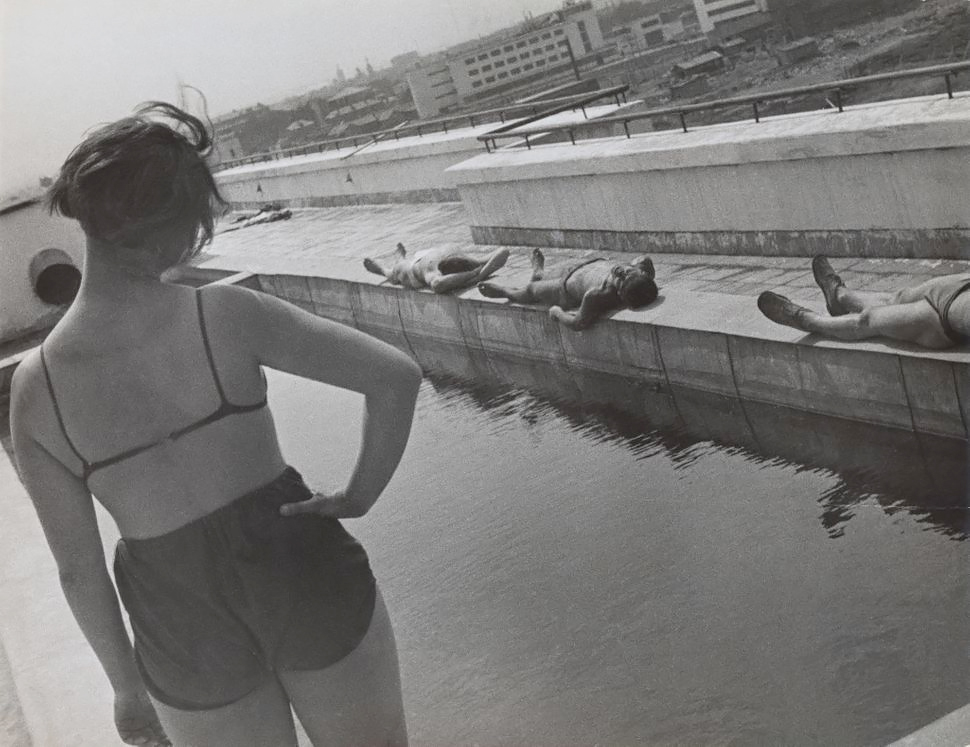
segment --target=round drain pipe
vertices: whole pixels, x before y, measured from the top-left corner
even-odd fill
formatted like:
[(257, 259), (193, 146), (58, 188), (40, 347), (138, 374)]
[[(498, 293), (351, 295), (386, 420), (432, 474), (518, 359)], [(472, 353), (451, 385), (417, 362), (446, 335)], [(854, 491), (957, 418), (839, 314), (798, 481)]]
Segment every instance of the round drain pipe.
[(30, 262), (29, 271), (31, 287), (38, 298), (48, 304), (58, 306), (69, 305), (74, 299), (81, 283), (81, 273), (70, 256), (62, 250), (55, 248), (48, 248), (36, 254)]

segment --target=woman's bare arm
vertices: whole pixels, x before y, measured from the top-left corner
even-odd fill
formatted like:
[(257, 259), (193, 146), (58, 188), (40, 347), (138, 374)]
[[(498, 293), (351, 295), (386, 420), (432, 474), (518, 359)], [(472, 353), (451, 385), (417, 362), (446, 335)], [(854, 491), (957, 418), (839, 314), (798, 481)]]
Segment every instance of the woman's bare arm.
[(15, 373), (11, 391), (11, 431), (18, 472), (31, 498), (57, 566), (61, 587), (74, 617), (97, 657), (115, 692), (116, 722), (124, 740), (143, 739), (143, 745), (166, 744), (134, 661), (133, 650), (123, 620), (116, 592), (107, 570), (92, 497), (81, 480), (56, 459), (35, 439), (30, 426), (45, 419), (39, 408), (37, 388), (27, 381), (30, 365), (23, 365)]
[(351, 328), (316, 316), (272, 296), (225, 286), (220, 292), (233, 296), (231, 303), (245, 309), (245, 329), (251, 330), (251, 349), (259, 364), (360, 393), (366, 397), (361, 451), (347, 488), (339, 494), (285, 507), (285, 513), (312, 511), (348, 517), (362, 516), (372, 507), (391, 478), (403, 454), (410, 432), (415, 402), (421, 379), (421, 370), (411, 358), (392, 346)]

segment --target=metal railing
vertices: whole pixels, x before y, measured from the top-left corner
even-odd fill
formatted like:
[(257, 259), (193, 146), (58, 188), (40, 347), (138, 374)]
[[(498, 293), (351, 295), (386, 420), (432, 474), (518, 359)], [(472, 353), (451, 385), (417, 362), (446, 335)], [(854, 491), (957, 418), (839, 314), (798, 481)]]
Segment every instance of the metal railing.
[(407, 124), (362, 135), (334, 138), (270, 152), (259, 153), (214, 164), (211, 170), (220, 171), (239, 166), (346, 148), (357, 150), (393, 137), (397, 141), (403, 137), (420, 136), (437, 132), (449, 133), (449, 128), (474, 127), (494, 120), (506, 125), (509, 119), (519, 118), (508, 126), (520, 126), (522, 117), (526, 117), (529, 123), (554, 113), (577, 108), (582, 108), (585, 116), (585, 106), (602, 98), (612, 98), (618, 106), (626, 100), (627, 85), (618, 85), (596, 91), (543, 100), (533, 101)]
[(602, 117), (592, 122), (528, 128), (523, 122), (514, 128), (502, 127), (477, 137), (489, 151), (497, 149), (497, 139), (522, 138), (527, 148), (531, 148), (530, 135), (558, 133), (568, 133), (571, 143), (576, 144), (576, 133), (613, 124), (622, 125), (627, 138), (631, 138), (630, 123), (675, 115), (679, 118), (681, 129), (688, 133), (687, 115), (693, 112), (712, 111), (718, 109), (751, 104), (755, 122), (760, 122), (763, 117), (758, 105), (774, 100), (815, 93), (830, 94), (834, 100), (826, 99), (828, 105), (839, 112), (844, 110), (844, 95), (847, 88), (890, 80), (938, 76), (944, 78), (946, 94), (951, 100), (954, 96), (952, 81), (960, 72), (970, 70), (970, 61), (871, 75), (766, 92), (678, 106), (671, 106), (635, 113)]

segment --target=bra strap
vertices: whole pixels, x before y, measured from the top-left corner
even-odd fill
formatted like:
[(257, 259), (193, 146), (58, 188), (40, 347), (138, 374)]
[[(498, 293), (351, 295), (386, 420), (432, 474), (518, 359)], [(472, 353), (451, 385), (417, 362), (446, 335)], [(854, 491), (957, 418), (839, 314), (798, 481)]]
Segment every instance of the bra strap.
[(90, 465), (88, 461), (82, 456), (67, 432), (60, 408), (54, 390), (47, 362), (43, 344), (39, 346), (41, 362), (50, 396), (56, 417), (64, 437), (71, 450), (82, 463), (85, 474), (89, 471)]
[(200, 328), (203, 342), (213, 380), (217, 389), (221, 401), (224, 405), (228, 402), (216, 369), (205, 322), (202, 300), (202, 296), (201, 289), (196, 289), (197, 308)]

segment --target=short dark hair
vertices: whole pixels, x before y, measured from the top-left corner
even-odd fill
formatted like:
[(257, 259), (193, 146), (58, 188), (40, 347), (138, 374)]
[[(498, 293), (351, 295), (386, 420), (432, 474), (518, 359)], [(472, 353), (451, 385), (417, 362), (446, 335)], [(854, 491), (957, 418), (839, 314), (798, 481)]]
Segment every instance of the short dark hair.
[(639, 272), (624, 278), (617, 291), (621, 299), (629, 309), (638, 309), (644, 307), (652, 303), (658, 297), (658, 289), (654, 280), (645, 273)]
[(96, 129), (77, 146), (64, 163), (57, 178), (48, 191), (47, 201), (50, 211), (78, 220), (87, 235), (123, 248), (153, 248), (166, 253), (163, 264), (171, 265), (195, 255), (212, 239), (216, 209), (226, 207), (204, 158), (212, 148), (213, 139), (208, 127), (198, 118), (171, 104), (153, 101), (141, 105), (133, 115)]

